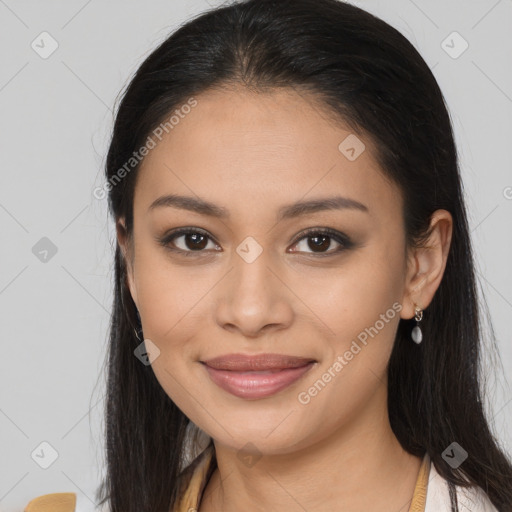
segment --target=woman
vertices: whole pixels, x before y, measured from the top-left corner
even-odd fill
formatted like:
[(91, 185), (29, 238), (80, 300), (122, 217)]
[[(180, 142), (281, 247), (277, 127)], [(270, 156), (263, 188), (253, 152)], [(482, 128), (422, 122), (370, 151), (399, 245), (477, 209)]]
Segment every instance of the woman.
[(484, 414), (479, 379), (480, 326), (473, 257), (452, 129), (441, 92), (431, 71), (412, 45), (395, 29), (359, 8), (334, 0), (248, 0), (212, 10), (188, 22), (161, 44), (141, 65), (120, 101), (106, 166), (109, 205), (116, 224), (115, 297), (111, 327), (106, 418), (107, 476), (97, 497), (114, 512), (271, 510), (512, 511), (512, 465), (495, 441)]

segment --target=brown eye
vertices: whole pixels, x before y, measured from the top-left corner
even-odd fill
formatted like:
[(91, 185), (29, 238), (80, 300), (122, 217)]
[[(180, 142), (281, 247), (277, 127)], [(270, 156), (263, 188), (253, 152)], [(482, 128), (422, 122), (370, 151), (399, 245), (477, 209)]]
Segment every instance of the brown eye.
[(205, 248), (207, 244), (207, 236), (197, 233), (187, 233), (189, 234), (182, 235), (184, 244), (188, 249), (195, 250), (200, 250)]
[(315, 252), (319, 251), (322, 252), (328, 249), (331, 244), (331, 238), (325, 234), (320, 236), (308, 237), (309, 242), (308, 243), (308, 247), (312, 249)]
[(199, 253), (208, 248), (208, 242), (211, 242), (214, 250), (217, 246), (208, 234), (196, 228), (184, 228), (179, 230), (178, 230), (163, 238), (160, 242), (163, 246), (171, 250), (183, 253), (187, 256), (194, 252)]
[[(291, 252), (302, 252), (321, 255), (328, 255), (340, 252), (353, 246), (353, 244), (347, 236), (334, 230), (328, 229), (314, 229), (302, 234), (301, 237), (293, 245), (299, 247)], [(335, 248), (338, 243), (338, 249), (329, 250), (334, 244)]]

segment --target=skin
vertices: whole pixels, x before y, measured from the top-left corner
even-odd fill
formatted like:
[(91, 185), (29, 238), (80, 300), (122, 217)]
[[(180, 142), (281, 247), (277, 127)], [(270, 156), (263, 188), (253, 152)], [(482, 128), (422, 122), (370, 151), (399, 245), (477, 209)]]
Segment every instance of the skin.
[[(355, 161), (348, 160), (337, 147), (352, 132), (348, 126), (328, 118), (313, 98), (290, 89), (257, 94), (238, 88), (231, 90), (211, 90), (195, 97), (199, 104), (172, 129), (144, 159), (137, 181), (134, 202), (134, 239), (127, 237), (122, 218), (117, 225), (118, 240), (128, 264), (128, 287), (141, 316), (144, 335), (159, 347), (160, 354), (151, 366), (165, 392), (192, 421), (214, 439), (218, 466), (207, 486), (198, 512), (294, 510), (407, 511), (422, 460), (402, 450), (388, 421), (386, 369), (400, 318), (413, 318), (415, 303), (426, 310), (442, 280), (452, 233), (452, 217), (445, 209), (434, 212), (428, 249), (406, 249), (400, 189), (385, 178), (377, 163), (371, 140), (358, 135), (367, 147)], [(215, 386), (199, 361), (234, 352), (252, 354), (272, 352), (312, 358), (318, 362), (305, 376), (271, 397), (249, 400), (236, 397)], [(308, 390), (351, 345), (359, 333), (374, 324), (396, 302), (402, 307), (307, 405), (299, 402), (297, 394)], [(369, 212), (352, 209), (327, 210), (276, 222), (279, 207), (301, 200), (331, 197), (338, 194), (364, 203)], [(147, 211), (155, 198), (171, 193), (204, 199), (229, 210), (231, 216), (223, 220), (167, 206)], [(199, 253), (185, 235), (174, 239), (174, 246), (193, 253), (190, 257), (166, 249), (157, 240), (178, 227), (197, 227), (209, 233)], [(332, 228), (348, 236), (355, 244), (337, 253), (341, 245), (331, 237), (317, 253), (310, 238), (298, 237), (307, 228)], [(249, 264), (235, 250), (248, 235), (262, 247), (262, 253)], [(257, 452), (259, 460), (249, 467), (238, 455)], [(249, 442), (257, 448), (243, 448)]]

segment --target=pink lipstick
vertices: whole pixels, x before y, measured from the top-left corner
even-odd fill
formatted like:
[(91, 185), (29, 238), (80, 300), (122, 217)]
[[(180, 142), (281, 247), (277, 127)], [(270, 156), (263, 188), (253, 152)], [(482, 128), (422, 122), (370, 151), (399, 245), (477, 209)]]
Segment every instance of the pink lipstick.
[(257, 355), (229, 354), (211, 359), (202, 362), (213, 382), (226, 391), (238, 397), (248, 399), (256, 399), (270, 396), (286, 388), (296, 381), (312, 368), (316, 362), (315, 359), (277, 354), (261, 354)]

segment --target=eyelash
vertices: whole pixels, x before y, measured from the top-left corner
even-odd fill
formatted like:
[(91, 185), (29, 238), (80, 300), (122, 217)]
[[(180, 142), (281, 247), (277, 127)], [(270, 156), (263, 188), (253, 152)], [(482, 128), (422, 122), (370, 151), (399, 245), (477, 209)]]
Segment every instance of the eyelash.
[[(294, 246), (302, 240), (313, 237), (313, 235), (327, 236), (342, 246), (337, 249), (322, 253), (317, 253), (311, 252), (306, 254), (318, 257), (325, 257), (335, 255), (353, 247), (354, 243), (345, 234), (329, 228), (310, 228), (297, 236), (292, 245)], [(160, 238), (159, 243), (168, 250), (182, 254), (187, 257), (194, 257), (206, 251), (204, 249), (195, 251), (189, 250), (184, 250), (170, 246), (171, 242), (183, 235), (192, 234), (198, 234), (206, 237), (218, 245), (216, 241), (205, 231), (199, 228), (180, 228)], [(294, 251), (299, 254), (303, 251)]]

